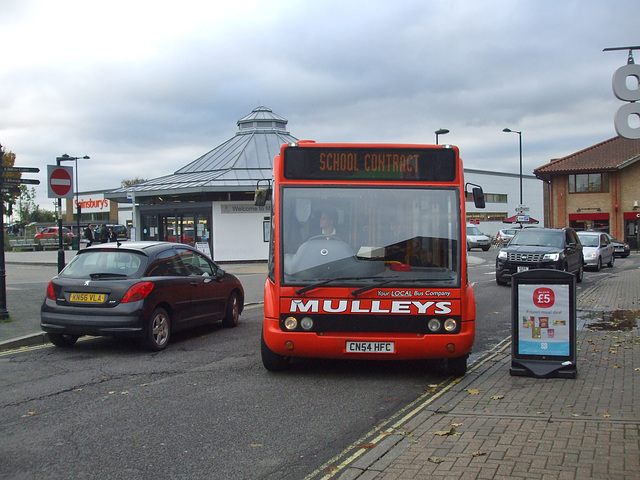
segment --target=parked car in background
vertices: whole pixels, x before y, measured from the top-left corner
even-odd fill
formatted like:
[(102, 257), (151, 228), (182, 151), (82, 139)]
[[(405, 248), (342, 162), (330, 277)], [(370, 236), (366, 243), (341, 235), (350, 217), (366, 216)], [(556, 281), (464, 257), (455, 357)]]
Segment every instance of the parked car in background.
[(561, 270), (575, 274), (578, 282), (582, 282), (584, 270), (583, 248), (579, 238), (575, 231), (570, 228), (524, 228), (515, 235), (508, 245), (500, 250), (496, 258), (496, 284), (505, 285), (510, 281), (513, 274), (531, 269), (543, 268)]
[[(34, 235), (34, 238), (39, 239), (58, 238), (58, 227), (46, 227), (39, 232)], [(66, 227), (62, 227), (63, 238), (68, 235), (70, 239), (73, 238), (73, 234), (70, 229)]]
[(508, 228), (499, 230), (495, 238), (497, 243), (500, 245), (507, 245), (510, 241), (520, 230), (520, 228)]
[(126, 241), (128, 238), (128, 234), (127, 230), (125, 226), (121, 224), (98, 224), (94, 231), (94, 242), (106, 242), (105, 238), (109, 239), (108, 238), (108, 233), (110, 228), (115, 232), (117, 241)]
[(491, 245), (491, 241), (489, 237), (480, 231), (478, 227), (474, 225), (467, 225), (466, 229), (467, 237), (467, 250), (471, 250), (473, 248), (480, 248), (484, 251), (488, 251)]
[(190, 246), (166, 242), (128, 242), (95, 245), (79, 251), (69, 264), (48, 284), (45, 299), (41, 307), (41, 327), (55, 346), (70, 347), (82, 335), (139, 337), (146, 348), (156, 352), (165, 348), (174, 332), (190, 327), (220, 321), (226, 327), (236, 327), (244, 305), (244, 289), (238, 278), (226, 272), (200, 252)]
[(625, 243), (618, 240), (610, 234), (605, 232), (604, 234), (607, 236), (614, 247), (614, 254), (622, 258), (627, 258), (630, 254), (630, 247), (628, 243)]
[(583, 246), (584, 263), (586, 267), (590, 267), (598, 271), (601, 269), (603, 264), (613, 268), (615, 259), (614, 248), (606, 234), (602, 232), (590, 231), (581, 231), (577, 233)]

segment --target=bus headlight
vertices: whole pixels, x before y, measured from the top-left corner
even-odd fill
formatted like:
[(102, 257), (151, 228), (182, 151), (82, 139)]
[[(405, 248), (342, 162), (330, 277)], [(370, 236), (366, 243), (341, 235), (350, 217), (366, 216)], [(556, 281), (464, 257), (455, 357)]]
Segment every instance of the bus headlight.
[(428, 323), (428, 327), (431, 332), (436, 332), (441, 329), (441, 324), (439, 320), (435, 318), (431, 318)]
[(457, 327), (457, 323), (455, 319), (451, 318), (447, 318), (444, 323), (444, 327), (447, 332), (451, 332), (455, 331)]
[(284, 322), (284, 325), (286, 329), (291, 331), (296, 329), (298, 323), (296, 318), (294, 317), (287, 317)]
[(300, 322), (300, 327), (301, 325), (302, 329), (307, 331), (312, 329), (313, 327), (313, 320), (309, 317), (303, 317)]

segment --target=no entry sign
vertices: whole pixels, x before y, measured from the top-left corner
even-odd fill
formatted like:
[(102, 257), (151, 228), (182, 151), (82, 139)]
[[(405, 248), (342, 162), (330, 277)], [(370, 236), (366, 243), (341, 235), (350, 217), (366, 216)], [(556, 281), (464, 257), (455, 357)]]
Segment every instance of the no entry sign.
[(48, 175), (48, 198), (73, 198), (73, 168), (53, 165), (47, 165)]

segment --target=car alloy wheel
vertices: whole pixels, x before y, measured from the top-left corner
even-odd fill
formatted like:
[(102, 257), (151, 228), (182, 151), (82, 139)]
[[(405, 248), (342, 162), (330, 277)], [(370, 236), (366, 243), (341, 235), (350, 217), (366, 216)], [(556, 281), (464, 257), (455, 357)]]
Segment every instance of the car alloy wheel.
[(159, 351), (165, 349), (168, 343), (170, 336), (170, 318), (165, 309), (158, 307), (152, 313), (148, 321), (147, 327), (143, 341), (146, 348), (152, 351)]
[(232, 328), (238, 325), (239, 317), (239, 301), (238, 296), (236, 292), (232, 292), (229, 298), (227, 303), (226, 314), (223, 320), (223, 326), (228, 328)]

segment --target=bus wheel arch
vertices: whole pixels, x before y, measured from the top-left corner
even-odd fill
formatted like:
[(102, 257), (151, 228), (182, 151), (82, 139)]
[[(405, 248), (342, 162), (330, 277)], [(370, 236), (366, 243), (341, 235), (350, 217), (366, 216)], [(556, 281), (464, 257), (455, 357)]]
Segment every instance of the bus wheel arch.
[(261, 332), (261, 353), (262, 361), (264, 366), (267, 370), (275, 372), (280, 371), (287, 369), (289, 362), (289, 358), (275, 353), (268, 347), (264, 339), (264, 332)]
[(463, 355), (465, 356), (446, 358), (446, 369), (448, 374), (454, 376), (464, 376), (467, 371), (467, 363), (468, 355)]

